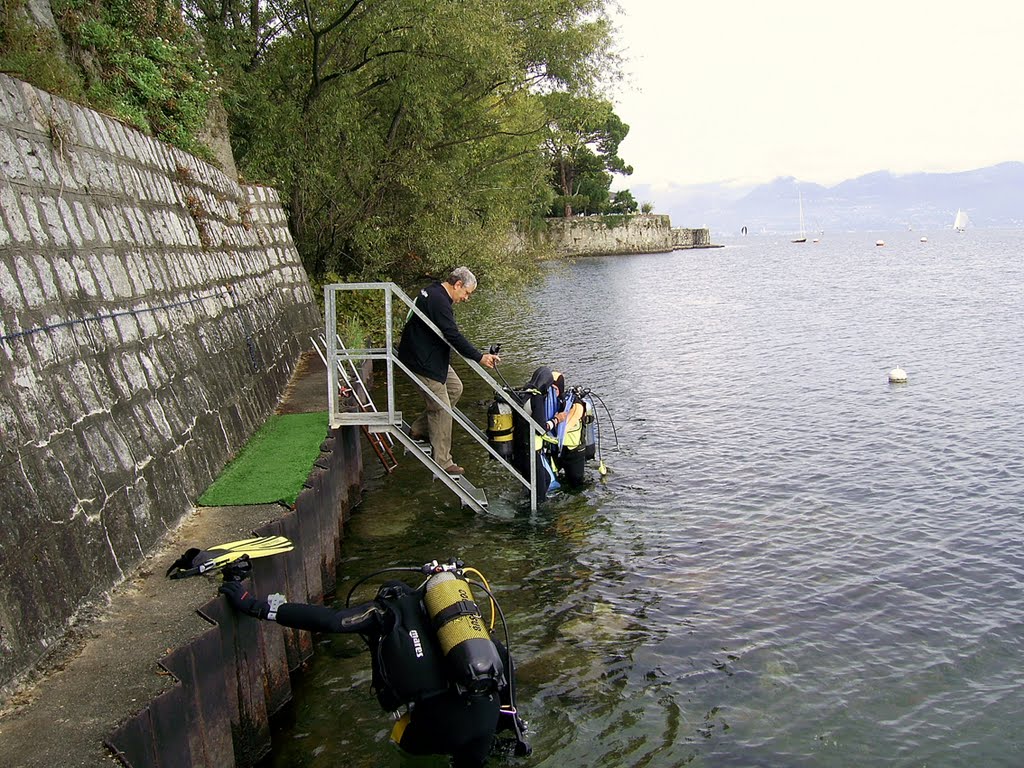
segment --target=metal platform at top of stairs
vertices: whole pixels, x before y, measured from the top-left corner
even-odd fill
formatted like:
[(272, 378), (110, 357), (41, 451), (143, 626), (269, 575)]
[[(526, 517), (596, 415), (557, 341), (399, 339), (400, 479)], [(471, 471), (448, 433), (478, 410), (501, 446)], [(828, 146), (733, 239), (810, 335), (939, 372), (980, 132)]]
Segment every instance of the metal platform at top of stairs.
[[(465, 475), (450, 475), (433, 460), (427, 445), (413, 439), (400, 411), (396, 409), (394, 384), (396, 369), (404, 374), (423, 392), (452, 416), (453, 426), (463, 429), (509, 473), (510, 477), (523, 484), (529, 492), (531, 511), (537, 510), (537, 489), (536, 462), (530, 462), (530, 478), (523, 478), (508, 461), (491, 447), (485, 434), (457, 408), (451, 408), (430, 391), (396, 356), (393, 322), (394, 302), (396, 298), (408, 307), (410, 317), (414, 313), (446, 344), (442, 333), (398, 286), (389, 282), (368, 283), (330, 284), (324, 286), (325, 308), (325, 331), (321, 338), (323, 349), (317, 345), (328, 371), (328, 408), (331, 428), (352, 424), (362, 427), (387, 469), (389, 450), (382, 459), (379, 448), (401, 443), (406, 453), (415, 457), (458, 497), (463, 505), (485, 512), (488, 503), (485, 491), (475, 486)], [(380, 348), (351, 349), (345, 347), (337, 333), (337, 294), (346, 291), (383, 291), (385, 322), (385, 345)], [(357, 363), (365, 360), (381, 361), (385, 370), (387, 401), (385, 408), (374, 405), (358, 374)], [(513, 400), (479, 363), (463, 358), (471, 369), (540, 435), (540, 430), (519, 403)], [(346, 390), (356, 393), (360, 405), (356, 408), (345, 409), (343, 394)]]

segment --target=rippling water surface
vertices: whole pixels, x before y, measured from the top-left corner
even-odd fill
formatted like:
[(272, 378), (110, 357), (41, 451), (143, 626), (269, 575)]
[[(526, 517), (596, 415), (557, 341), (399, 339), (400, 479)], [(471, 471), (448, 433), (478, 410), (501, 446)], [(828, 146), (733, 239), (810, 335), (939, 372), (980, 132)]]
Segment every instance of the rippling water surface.
[[(486, 281), (472, 303), (458, 307), (464, 328), (479, 345), (501, 341), (506, 379), (520, 385), (537, 364), (551, 364), (600, 393), (612, 416), (601, 421), (608, 476), (579, 493), (562, 495), (532, 514), (482, 451), (456, 442), (455, 456), (490, 492), (491, 515), (473, 515), (409, 459), (389, 478), (367, 457), (368, 492), (346, 529), (341, 577), (347, 581), (381, 567), (459, 556), (488, 576), (508, 617), (519, 670), (520, 705), (530, 723), (534, 756), (491, 760), (518, 766), (1024, 766), (1024, 523), (1024, 353), (1024, 232), (974, 232), (885, 235), (886, 247), (875, 247), (876, 235), (839, 235), (803, 245), (751, 237), (722, 249), (591, 259), (551, 266), (526, 297), (506, 298)], [(403, 758), (386, 744), (390, 723), (369, 692), (368, 658), (357, 638), (325, 637), (275, 738), (274, 767), (445, 765)], [(477, 424), (485, 424), (486, 389), (473, 382), (462, 404)], [(886, 373), (898, 364), (909, 373), (907, 385), (889, 385)]]

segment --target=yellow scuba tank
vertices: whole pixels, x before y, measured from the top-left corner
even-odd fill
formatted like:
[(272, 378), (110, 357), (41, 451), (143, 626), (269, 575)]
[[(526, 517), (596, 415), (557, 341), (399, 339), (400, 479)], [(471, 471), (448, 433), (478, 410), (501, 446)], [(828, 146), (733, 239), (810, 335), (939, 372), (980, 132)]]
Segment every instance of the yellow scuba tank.
[(504, 668), (499, 654), (486, 627), (480, 610), (475, 602), (468, 582), (455, 572), (447, 571), (431, 575), (425, 585), (424, 603), (446, 660), (452, 680), (457, 687), (472, 694), (485, 694), (504, 688)]
[(487, 410), (487, 431), (489, 445), (504, 459), (511, 460), (513, 455), (513, 416), (512, 408), (497, 396)]

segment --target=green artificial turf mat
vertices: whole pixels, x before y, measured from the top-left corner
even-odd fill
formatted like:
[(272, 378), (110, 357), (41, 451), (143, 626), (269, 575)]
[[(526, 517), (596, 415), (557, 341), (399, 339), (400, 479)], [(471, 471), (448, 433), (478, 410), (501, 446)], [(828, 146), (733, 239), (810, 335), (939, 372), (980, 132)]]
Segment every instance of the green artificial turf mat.
[(222, 473), (197, 501), (200, 506), (224, 506), (272, 503), (280, 501), (293, 504), (312, 468), (313, 463), (319, 454), (319, 447), (327, 435), (328, 416), (325, 412), (274, 415), (255, 433), (235, 459), (227, 465)]

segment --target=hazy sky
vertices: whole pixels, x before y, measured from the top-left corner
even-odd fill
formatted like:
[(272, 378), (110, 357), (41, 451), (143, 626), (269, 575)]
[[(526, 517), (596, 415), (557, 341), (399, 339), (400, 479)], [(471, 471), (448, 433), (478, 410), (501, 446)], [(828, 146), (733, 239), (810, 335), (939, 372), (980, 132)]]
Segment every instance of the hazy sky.
[(615, 97), (617, 114), (632, 128), (619, 153), (635, 170), (624, 185), (736, 181), (750, 184), (785, 175), (828, 185), (873, 171), (961, 171), (1024, 157), (1024, 4), (1018, 0), (866, 0), (841, 4), (832, 0), (618, 0), (623, 14), (616, 16), (629, 81)]

